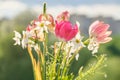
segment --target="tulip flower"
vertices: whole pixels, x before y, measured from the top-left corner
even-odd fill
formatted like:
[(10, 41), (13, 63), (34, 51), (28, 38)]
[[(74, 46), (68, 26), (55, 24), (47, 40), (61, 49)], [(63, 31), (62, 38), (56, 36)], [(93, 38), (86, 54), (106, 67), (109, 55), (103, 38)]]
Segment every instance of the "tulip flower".
[(78, 32), (78, 25), (76, 23), (74, 26), (68, 21), (62, 21), (58, 23), (56, 20), (56, 23), (55, 32), (56, 36), (58, 36), (60, 38), (66, 40), (64, 41), (68, 41), (75, 37)]
[(99, 44), (104, 43), (106, 43), (112, 40), (112, 38), (108, 36), (111, 35), (112, 31), (108, 31), (109, 27), (110, 27), (109, 24), (105, 24), (105, 23), (100, 21), (96, 21), (92, 23), (89, 29), (90, 41), (88, 47), (89, 50), (93, 50), (93, 53), (96, 53), (98, 48), (99, 48)]

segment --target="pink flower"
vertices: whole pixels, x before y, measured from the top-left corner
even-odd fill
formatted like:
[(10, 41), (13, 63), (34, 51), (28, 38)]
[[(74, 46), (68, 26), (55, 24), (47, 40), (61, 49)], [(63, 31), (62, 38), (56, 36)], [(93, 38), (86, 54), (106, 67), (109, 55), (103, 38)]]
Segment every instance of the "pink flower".
[(57, 17), (57, 21), (64, 21), (62, 20), (67, 21), (68, 21), (70, 16), (68, 11), (65, 11), (63, 12), (59, 15)]
[(112, 38), (107, 36), (111, 35), (112, 31), (106, 31), (109, 29), (110, 25), (109, 24), (105, 24), (105, 23), (100, 21), (96, 21), (92, 23), (89, 29), (89, 33), (90, 37), (94, 37), (95, 38), (97, 42), (101, 43), (105, 43), (111, 41), (112, 39)]
[(63, 40), (68, 41), (75, 37), (78, 32), (78, 25), (76, 23), (74, 26), (68, 21), (62, 21), (58, 23), (56, 20), (56, 23), (55, 32), (56, 36), (58, 36), (60, 38), (65, 39)]
[(90, 41), (88, 47), (89, 50), (93, 50), (92, 51), (93, 54), (97, 52), (99, 47), (99, 44), (102, 43), (106, 43), (112, 40), (112, 38), (108, 36), (110, 36), (112, 32), (113, 31), (108, 31), (109, 27), (110, 27), (109, 24), (105, 24), (105, 23), (100, 21), (96, 21), (92, 23), (89, 29)]

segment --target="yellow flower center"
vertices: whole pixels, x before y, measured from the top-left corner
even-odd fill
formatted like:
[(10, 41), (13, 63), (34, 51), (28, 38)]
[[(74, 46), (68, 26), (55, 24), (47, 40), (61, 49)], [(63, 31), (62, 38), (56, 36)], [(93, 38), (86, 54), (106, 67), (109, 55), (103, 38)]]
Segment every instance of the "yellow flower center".
[(80, 40), (78, 39), (76, 39), (76, 43), (80, 43)]
[(44, 27), (44, 23), (40, 23), (40, 27)]

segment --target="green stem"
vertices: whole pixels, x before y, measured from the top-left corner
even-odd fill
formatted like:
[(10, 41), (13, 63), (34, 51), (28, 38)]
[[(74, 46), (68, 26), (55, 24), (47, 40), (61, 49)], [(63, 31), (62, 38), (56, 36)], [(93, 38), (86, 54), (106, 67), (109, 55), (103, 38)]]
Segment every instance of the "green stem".
[(47, 45), (47, 34), (48, 33), (44, 32), (45, 41), (43, 42), (44, 48), (43, 52), (44, 58), (44, 80), (46, 80), (46, 56), (48, 52)]
[(71, 63), (71, 62), (75, 57), (78, 53), (79, 51), (80, 50), (84, 47), (80, 47), (78, 51), (77, 49), (75, 52), (69, 60), (67, 64), (67, 65)]
[(86, 71), (84, 72), (83, 73), (82, 68), (79, 72), (79, 76), (75, 79), (78, 80), (88, 80), (86, 79), (88, 75), (89, 76), (94, 76), (96, 71), (101, 67), (99, 66), (102, 66), (106, 58), (105, 59), (105, 55), (101, 55), (98, 59), (98, 60), (95, 65), (94, 65)]
[[(67, 69), (69, 66), (69, 64), (67, 64), (69, 57), (69, 55), (71, 48), (70, 46), (68, 51), (64, 56), (62, 63), (62, 65), (64, 65), (61, 75), (61, 80), (62, 78), (62, 76), (67, 74), (67, 70), (69, 69)], [(67, 57), (66, 58), (66, 56), (67, 56)]]
[(44, 3), (43, 6), (43, 14), (46, 14), (46, 3)]
[(89, 38), (83, 42), (85, 44), (83, 45), (88, 45), (90, 40)]
[(60, 56), (61, 50), (64, 43), (65, 42), (62, 42), (56, 55), (56, 63), (58, 63), (58, 67), (56, 72), (57, 72), (56, 80), (57, 79), (59, 79), (60, 75), (60, 66), (61, 62), (60, 61), (62, 60), (58, 60)]

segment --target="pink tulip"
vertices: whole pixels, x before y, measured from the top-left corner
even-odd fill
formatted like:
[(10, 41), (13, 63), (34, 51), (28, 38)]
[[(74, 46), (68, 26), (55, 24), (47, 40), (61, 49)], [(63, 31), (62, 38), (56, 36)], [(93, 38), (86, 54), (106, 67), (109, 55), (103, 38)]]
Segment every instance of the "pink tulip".
[(68, 11), (65, 11), (63, 12), (57, 16), (57, 21), (64, 21), (62, 20), (67, 21), (68, 21), (70, 16)]
[(58, 22), (56, 21), (55, 33), (57, 37), (58, 36), (60, 38), (65, 39), (63, 40), (68, 41), (75, 37), (78, 31), (78, 25), (76, 23), (74, 26), (68, 21), (64, 21)]
[(107, 36), (111, 35), (112, 31), (108, 31), (109, 27), (110, 27), (109, 24), (105, 24), (105, 23), (100, 21), (96, 21), (92, 23), (89, 29), (89, 33), (90, 37), (94, 38), (92, 37), (94, 37), (97, 42), (100, 43), (105, 43), (111, 41), (112, 39), (112, 38)]

